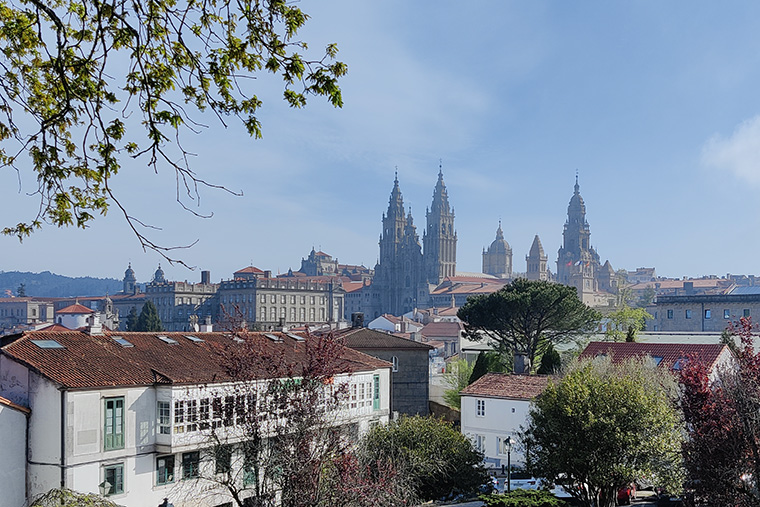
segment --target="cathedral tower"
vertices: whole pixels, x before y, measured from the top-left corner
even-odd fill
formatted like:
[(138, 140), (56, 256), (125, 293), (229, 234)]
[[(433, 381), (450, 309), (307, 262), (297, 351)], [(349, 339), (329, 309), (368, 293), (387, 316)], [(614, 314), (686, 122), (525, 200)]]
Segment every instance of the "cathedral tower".
[(512, 279), (512, 249), (504, 237), (500, 220), (499, 224), (496, 234), (496, 238), (491, 244), (488, 249), (484, 249), (482, 255), (483, 259), (482, 266), (482, 272), (502, 278)]
[(373, 318), (383, 313), (401, 315), (417, 307), (426, 307), (429, 295), (424, 273), (423, 258), (419, 240), (410, 210), (406, 216), (397, 175), (396, 175), (387, 210), (382, 219), (383, 229), (379, 239), (380, 255), (372, 285), (372, 303), (369, 318)]
[(573, 193), (568, 206), (568, 217), (564, 226), (563, 237), (563, 246), (558, 250), (557, 271), (557, 281), (566, 285), (575, 286), (578, 290), (578, 294), (584, 302), (589, 302), (592, 293), (598, 290), (597, 277), (600, 267), (600, 257), (590, 243), (590, 227), (585, 217), (586, 209), (583, 199), (580, 194), (577, 174)]
[(548, 256), (546, 255), (538, 235), (535, 235), (529, 254), (526, 258), (527, 267), (526, 276), (527, 280), (549, 280), (549, 275), (547, 269), (547, 264)]
[(438, 180), (435, 187), (431, 206), (426, 212), (426, 229), (423, 236), (425, 273), (428, 283), (438, 285), (447, 277), (455, 276), (456, 268), (456, 252), (457, 236), (454, 227), (454, 210), (450, 208), (446, 187), (443, 178), (442, 170), (439, 166)]

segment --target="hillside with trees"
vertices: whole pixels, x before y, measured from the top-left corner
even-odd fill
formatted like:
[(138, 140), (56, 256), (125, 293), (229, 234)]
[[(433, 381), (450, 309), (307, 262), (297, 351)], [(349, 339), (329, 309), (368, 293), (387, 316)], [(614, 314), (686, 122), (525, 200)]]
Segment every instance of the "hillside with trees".
[(122, 282), (118, 279), (86, 277), (69, 277), (48, 272), (36, 273), (12, 271), (0, 272), (0, 297), (18, 296), (19, 288), (23, 283), (25, 295), (35, 297), (55, 297), (94, 296), (117, 293), (122, 290)]

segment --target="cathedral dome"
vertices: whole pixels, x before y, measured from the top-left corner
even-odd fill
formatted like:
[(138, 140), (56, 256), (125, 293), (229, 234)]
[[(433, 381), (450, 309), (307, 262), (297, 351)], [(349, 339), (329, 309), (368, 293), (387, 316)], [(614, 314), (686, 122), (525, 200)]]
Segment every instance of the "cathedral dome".
[(492, 242), (488, 250), (489, 253), (501, 253), (503, 254), (511, 251), (511, 248), (509, 244), (504, 238), (502, 227), (500, 222), (497, 231), (496, 239)]
[(159, 265), (157, 269), (154, 274), (154, 283), (162, 283), (166, 282), (164, 272), (161, 268), (159, 263)]
[(130, 281), (135, 281), (136, 279), (135, 273), (133, 269), (131, 267), (131, 263), (130, 263), (127, 270), (126, 270), (124, 275), (124, 279)]

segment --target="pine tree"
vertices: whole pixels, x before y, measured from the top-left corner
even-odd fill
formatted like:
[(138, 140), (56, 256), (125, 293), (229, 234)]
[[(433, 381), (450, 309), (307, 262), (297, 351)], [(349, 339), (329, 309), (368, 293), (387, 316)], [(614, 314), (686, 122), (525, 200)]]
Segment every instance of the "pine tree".
[(472, 373), (469, 379), (469, 384), (472, 384), (487, 373), (488, 373), (488, 368), (486, 355), (484, 351), (481, 351), (478, 355), (475, 363), (473, 367)]
[(159, 332), (164, 330), (156, 307), (151, 301), (146, 301), (137, 320), (135, 331), (146, 332)]
[(17, 289), (17, 296), (20, 297), (26, 297), (25, 283), (21, 283)]
[(537, 373), (540, 374), (553, 374), (558, 372), (561, 367), (561, 359), (560, 355), (550, 343), (542, 356), (540, 364)]
[(136, 331), (138, 323), (138, 314), (134, 305), (130, 310), (127, 317), (126, 324), (126, 331)]

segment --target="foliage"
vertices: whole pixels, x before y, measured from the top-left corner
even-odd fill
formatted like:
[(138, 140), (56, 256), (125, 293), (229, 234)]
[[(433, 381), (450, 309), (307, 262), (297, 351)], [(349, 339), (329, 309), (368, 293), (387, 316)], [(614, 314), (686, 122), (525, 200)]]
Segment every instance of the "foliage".
[(741, 346), (735, 347), (736, 367), (719, 370), (717, 377), (718, 381), (713, 383), (707, 365), (690, 360), (680, 373), (680, 380), (683, 387), (681, 402), (689, 438), (684, 445), (684, 457), (686, 467), (698, 496), (710, 504), (740, 507), (757, 506), (760, 502), (760, 493), (751, 477), (760, 477), (760, 354), (754, 350), (751, 319), (743, 318), (735, 325), (730, 326), (730, 334), (740, 338)]
[(489, 351), (481, 351), (478, 355), (473, 367), (468, 383), (468, 385), (473, 383), (487, 373), (495, 372), (498, 373), (507, 372), (511, 371), (511, 364), (506, 363), (504, 355), (497, 352)]
[(447, 371), (444, 375), (444, 382), (448, 387), (444, 392), (443, 396), (444, 402), (450, 407), (460, 411), (461, 406), (460, 391), (469, 385), (473, 370), (473, 365), (464, 359), (459, 359), (448, 362), (446, 367)]
[(21, 283), (17, 289), (17, 297), (26, 297), (26, 287), (24, 283)]
[(470, 441), (449, 423), (441, 419), (417, 416), (411, 417), (403, 416), (387, 425), (375, 427), (367, 433), (360, 443), (359, 450), (360, 461), (374, 469), (379, 466), (385, 466), (389, 464), (410, 480), (418, 497), (423, 500), (430, 500), (462, 494), (472, 494), (490, 478), (482, 465), (483, 454), (475, 449)]
[[(261, 335), (240, 331), (222, 352), (222, 361), (234, 383), (209, 394), (213, 401), (211, 410), (222, 414), (227, 423), (200, 428), (206, 437), (208, 449), (196, 483), (188, 493), (194, 501), (204, 494), (214, 498), (221, 489), (227, 492), (238, 507), (334, 507), (353, 504), (357, 494), (355, 487), (361, 483), (366, 496), (359, 505), (377, 504), (386, 500), (388, 505), (401, 504), (414, 495), (391, 466), (379, 469), (374, 476), (354, 457), (353, 447), (358, 438), (358, 427), (346, 420), (342, 408), (347, 398), (348, 385), (335, 379), (347, 366), (342, 357), (345, 349), (331, 336), (311, 337), (297, 346), (298, 350), (271, 349), (269, 339)], [(293, 363), (291, 354), (299, 355), (300, 361)]]
[(634, 342), (636, 338), (637, 333), (645, 328), (647, 320), (653, 319), (652, 315), (642, 308), (633, 308), (625, 304), (616, 310), (607, 315), (609, 322), (606, 334), (607, 339), (614, 341), (621, 341)]
[(479, 497), (484, 503), (486, 507), (565, 507), (567, 503), (551, 494), (548, 490), (534, 490), (518, 489), (509, 493), (503, 494), (480, 495)]
[(653, 303), (656, 296), (656, 292), (655, 287), (648, 287), (642, 292), (638, 302), (638, 306), (643, 308)]
[(683, 439), (681, 417), (674, 404), (678, 392), (675, 378), (666, 370), (656, 367), (651, 360), (639, 359), (614, 364), (610, 358), (597, 358), (574, 363), (564, 378), (556, 384), (550, 381), (548, 387), (535, 401), (529, 412), (528, 425), (521, 435), (526, 451), (528, 467), (534, 475), (555, 482), (562, 476), (586, 487), (571, 492), (580, 505), (588, 507), (609, 507), (614, 505), (617, 490), (640, 476), (653, 476), (658, 484), (676, 490), (680, 488), (682, 473), (680, 449)]
[(542, 355), (539, 367), (537, 371), (538, 374), (546, 374), (546, 375), (558, 373), (562, 366), (561, 356), (555, 349), (551, 343), (546, 348)]
[(138, 316), (137, 311), (135, 306), (132, 306), (127, 316), (126, 321), (126, 331), (137, 331), (139, 317)]
[(51, 490), (35, 499), (30, 507), (119, 507), (118, 504), (114, 503), (99, 495), (93, 494), (84, 494), (65, 488), (57, 488)]
[(162, 165), (176, 172), (176, 199), (187, 210), (186, 201), (198, 200), (198, 186), (212, 186), (193, 172), (186, 161), (191, 154), (181, 145), (180, 136), (205, 128), (201, 120), (211, 113), (225, 127), (229, 116), (239, 119), (251, 137), (261, 137), (261, 126), (257, 114), (263, 102), (254, 89), (257, 79), (268, 73), (279, 75), (284, 84), (284, 99), (291, 107), (304, 107), (309, 95), (326, 97), (337, 108), (343, 104), (337, 80), (347, 72), (346, 64), (335, 61), (337, 47), (331, 43), (317, 60), (306, 58), (307, 44), (296, 38), (309, 17), (295, 4), (282, 0), (237, 3), (226, 0), (209, 2), (158, 0), (101, 2), (90, 0), (10, 0), (0, 3), (0, 62), (4, 70), (0, 76), (0, 164), (23, 172), (31, 166), (37, 178), (38, 215), (27, 221), (6, 227), (2, 232), (22, 239), (47, 222), (57, 226), (87, 227), (97, 214), (105, 214), (114, 202), (144, 246), (166, 255), (166, 250), (150, 242), (136, 227), (147, 225), (128, 214), (118, 199), (112, 181), (126, 157), (140, 159), (157, 172)]
[(90, 277), (79, 277), (75, 278), (54, 274), (47, 271), (38, 273), (11, 271), (0, 272), (0, 293), (13, 293), (20, 284), (24, 283), (26, 292), (37, 297), (56, 297), (89, 296), (101, 295), (106, 293), (113, 294), (121, 290), (122, 282), (115, 279), (102, 279)]
[(458, 316), (465, 324), (465, 332), (470, 339), (477, 341), (487, 338), (492, 340), (508, 351), (526, 354), (532, 365), (546, 345), (568, 341), (595, 328), (600, 318), (600, 314), (587, 306), (579, 299), (575, 288), (545, 281), (531, 281), (523, 279), (517, 279), (495, 293), (469, 298), (465, 305), (459, 310)]
[(150, 300), (146, 300), (143, 306), (136, 323), (134, 331), (143, 332), (160, 332), (164, 330), (156, 307)]

